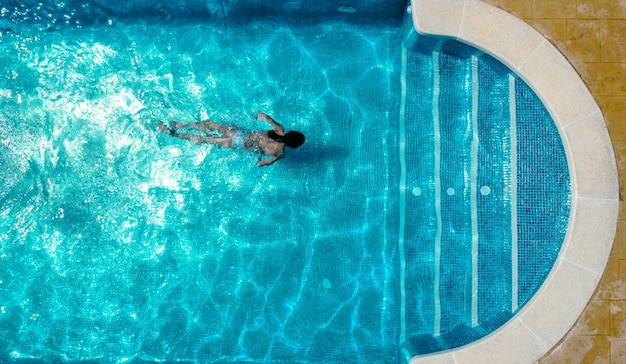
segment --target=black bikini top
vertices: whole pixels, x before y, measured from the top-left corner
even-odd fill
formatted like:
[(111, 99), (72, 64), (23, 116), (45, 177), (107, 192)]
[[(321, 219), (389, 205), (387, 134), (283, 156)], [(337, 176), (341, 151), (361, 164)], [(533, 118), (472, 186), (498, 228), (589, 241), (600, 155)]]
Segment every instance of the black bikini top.
[(273, 130), (269, 130), (267, 133), (268, 137), (273, 140), (280, 143), (284, 143), (283, 138), (285, 137), (280, 135), (279, 135)]

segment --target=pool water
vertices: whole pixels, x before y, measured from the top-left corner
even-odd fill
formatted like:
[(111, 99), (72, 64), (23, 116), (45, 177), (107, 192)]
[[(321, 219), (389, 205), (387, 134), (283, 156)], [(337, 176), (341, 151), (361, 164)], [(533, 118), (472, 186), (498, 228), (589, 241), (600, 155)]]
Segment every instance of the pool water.
[[(406, 50), (402, 45), (408, 31), (398, 23), (363, 24), (332, 18), (317, 23), (277, 22), (271, 19), (238, 22), (120, 16), (107, 16), (106, 21), (74, 22), (74, 13), (47, 9), (53, 17), (4, 8), (0, 14), (0, 325), (0, 361), (124, 362), (131, 361), (358, 363), (402, 362), (412, 355), (453, 348), (476, 340), (501, 326), (533, 296), (549, 272), (563, 240), (569, 209), (569, 182), (566, 161), (556, 126), (533, 92), (496, 60), (457, 43), (424, 38)], [(252, 129), (268, 129), (269, 125), (252, 117), (257, 111), (265, 111), (288, 129), (304, 132), (307, 142), (270, 167), (257, 168), (255, 154), (186, 142), (155, 131), (159, 120), (190, 122), (208, 119)], [(494, 84), (481, 82), (480, 123), (472, 125), (472, 62), (482, 64), (481, 73)], [(473, 286), (472, 240), (474, 224), (480, 229), (480, 282)], [(516, 79), (517, 128), (510, 129), (508, 86)], [(481, 165), (474, 180), (470, 177), (473, 127), (481, 138), (476, 151)], [(436, 160), (460, 155), (460, 164), (449, 159), (441, 164), (452, 187), (435, 181)], [(518, 215), (519, 243), (511, 249), (511, 214)], [(478, 202), (456, 205), (452, 197), (488, 196)], [(511, 148), (510, 132), (532, 137)], [(511, 287), (514, 263), (520, 266), (519, 289)], [(442, 114), (458, 122), (436, 124)], [(439, 187), (440, 202), (429, 199)], [(449, 135), (447, 142), (437, 141), (437, 135)], [(434, 286), (435, 274), (446, 284)], [(446, 60), (434, 67), (435, 56)], [(503, 265), (491, 264), (506, 255)], [(441, 203), (451, 206), (438, 214)], [(519, 263), (510, 259), (519, 250)], [(510, 175), (517, 175), (517, 189)]]
[[(0, 183), (0, 358), (34, 358), (46, 360), (197, 360), (203, 362), (256, 361), (367, 361), (397, 358), (396, 276), (397, 174), (397, 98), (400, 46), (398, 29), (331, 23), (293, 28), (270, 22), (255, 22), (245, 27), (190, 23), (158, 24), (114, 20), (109, 24), (41, 32), (19, 30), (20, 24), (8, 24), (1, 37)], [(256, 168), (256, 155), (186, 142), (155, 132), (158, 120), (198, 121), (207, 118), (252, 129), (266, 129), (270, 126), (251, 117), (262, 109), (290, 130), (301, 130), (309, 141), (269, 168)]]

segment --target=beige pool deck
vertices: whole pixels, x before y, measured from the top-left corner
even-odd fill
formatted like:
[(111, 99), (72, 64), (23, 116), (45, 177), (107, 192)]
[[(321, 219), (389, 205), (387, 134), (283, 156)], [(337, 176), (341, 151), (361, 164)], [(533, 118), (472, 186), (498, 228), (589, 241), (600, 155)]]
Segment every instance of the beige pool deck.
[[(626, 181), (626, 1), (622, 0), (486, 0), (486, 2), (496, 6), (518, 17), (537, 30), (562, 52), (583, 79), (603, 113), (616, 156), (620, 181)], [(537, 362), (542, 364), (563, 363), (626, 363), (626, 206), (623, 201), (624, 189), (621, 182), (617, 232), (608, 262), (597, 289), (581, 316), (565, 337)]]
[(623, 187), (618, 181), (626, 176), (626, 0), (413, 0), (413, 15), (416, 28), (421, 33), (443, 35), (459, 39), (491, 53), (519, 74), (537, 93), (549, 109), (562, 136), (572, 173), (573, 198), (571, 224), (561, 254), (550, 276), (533, 300), (503, 328), (474, 344), (447, 352), (412, 359), (411, 363), (626, 363), (626, 207), (622, 201)]
[[(562, 52), (583, 79), (603, 113), (616, 156), (620, 181), (624, 181), (626, 176), (626, 80), (626, 1), (622, 0), (488, 0), (486, 1), (520, 18), (537, 30)], [(626, 363), (626, 209), (622, 197), (624, 192), (621, 182), (617, 233), (608, 262), (597, 289), (581, 316), (565, 337), (537, 362), (542, 364), (555, 363)]]

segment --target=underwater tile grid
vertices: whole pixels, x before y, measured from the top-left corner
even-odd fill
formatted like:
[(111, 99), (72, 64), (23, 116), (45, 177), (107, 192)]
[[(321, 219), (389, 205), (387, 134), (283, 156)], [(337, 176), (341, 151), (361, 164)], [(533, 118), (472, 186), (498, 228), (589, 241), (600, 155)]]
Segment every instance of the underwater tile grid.
[[(617, 0), (483, 0), (522, 19), (541, 33), (561, 51), (576, 69), (591, 91), (604, 115), (616, 155), (620, 182), (626, 179), (626, 2)], [(580, 318), (567, 335), (537, 363), (541, 364), (564, 363), (626, 363), (626, 205), (623, 200), (624, 188), (620, 183), (620, 210), (617, 233), (607, 267), (597, 289)]]

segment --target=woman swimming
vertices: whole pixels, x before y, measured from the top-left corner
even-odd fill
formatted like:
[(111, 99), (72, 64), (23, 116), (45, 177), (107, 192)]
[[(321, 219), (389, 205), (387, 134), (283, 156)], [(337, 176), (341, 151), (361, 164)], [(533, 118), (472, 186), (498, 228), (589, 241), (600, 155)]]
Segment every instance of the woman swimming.
[[(265, 131), (246, 131), (236, 126), (230, 126), (216, 123), (210, 120), (189, 123), (169, 122), (169, 127), (162, 122), (157, 125), (157, 130), (178, 138), (189, 140), (199, 144), (203, 143), (207, 143), (227, 148), (242, 149), (252, 151), (271, 156), (264, 159), (260, 157), (257, 166), (268, 166), (284, 156), (284, 147), (296, 148), (304, 144), (305, 138), (303, 134), (296, 131), (291, 131), (285, 134), (283, 126), (278, 123), (265, 113), (259, 112), (256, 116), (256, 120), (260, 119), (264, 120), (273, 126), (273, 130)], [(190, 128), (200, 131), (203, 135), (184, 133), (179, 133), (178, 129)]]

